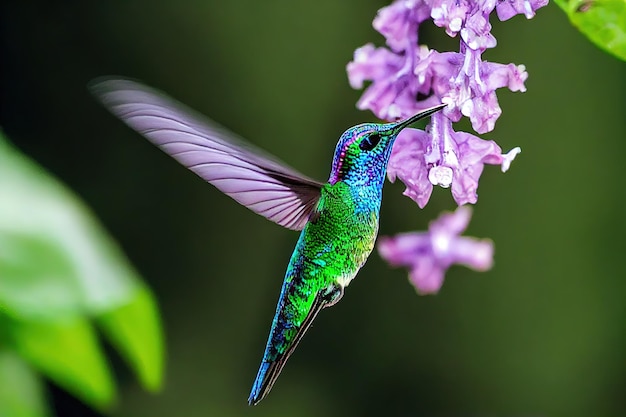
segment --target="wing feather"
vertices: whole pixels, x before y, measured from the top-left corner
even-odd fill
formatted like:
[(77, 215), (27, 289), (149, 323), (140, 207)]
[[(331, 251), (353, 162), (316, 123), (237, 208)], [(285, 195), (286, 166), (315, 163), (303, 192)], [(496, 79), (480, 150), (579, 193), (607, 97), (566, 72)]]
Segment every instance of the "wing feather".
[(307, 177), (268, 154), (246, 142), (217, 124), (205, 118), (160, 92), (134, 81), (122, 79), (101, 79), (91, 84), (91, 90), (112, 113), (199, 176), (244, 206), (278, 224), (294, 230), (301, 230), (318, 203), (322, 184)]

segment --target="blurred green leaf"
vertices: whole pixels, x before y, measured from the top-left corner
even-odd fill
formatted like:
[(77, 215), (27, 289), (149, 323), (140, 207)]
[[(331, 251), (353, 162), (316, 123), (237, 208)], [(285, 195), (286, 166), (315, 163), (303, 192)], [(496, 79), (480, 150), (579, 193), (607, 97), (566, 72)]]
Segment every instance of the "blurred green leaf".
[(115, 397), (115, 385), (90, 320), (96, 319), (111, 342), (135, 371), (144, 386), (153, 391), (161, 386), (163, 363), (163, 340), (157, 306), (151, 292), (141, 282), (139, 276), (90, 212), (69, 190), (38, 166), (13, 148), (0, 134), (0, 314), (0, 343), (5, 343), (46, 376), (90, 405), (103, 409), (111, 404)]
[(45, 417), (49, 415), (46, 405), (41, 380), (26, 363), (14, 353), (4, 349), (0, 349), (0, 416), (5, 417)]
[(11, 324), (10, 332), (11, 342), (16, 351), (31, 364), (56, 383), (79, 397), (87, 403), (102, 409), (113, 402), (115, 397), (115, 387), (105, 359), (100, 347), (93, 327), (86, 319), (75, 317), (56, 322), (17, 321)]
[(80, 311), (81, 289), (74, 277), (74, 271), (69, 260), (54, 242), (34, 234), (29, 235), (12, 232), (2, 232), (0, 236), (0, 297), (4, 305), (11, 309), (14, 316), (29, 315), (37, 313), (41, 318), (72, 314)]
[(134, 369), (145, 388), (154, 391), (158, 390), (162, 384), (163, 364), (163, 344), (157, 307), (151, 294), (144, 288), (140, 288), (129, 303), (102, 315), (98, 321), (111, 342), (120, 352)]
[(576, 27), (595, 44), (602, 49), (625, 61), (626, 59), (626, 1), (622, 0), (555, 0), (556, 4), (566, 12), (572, 24)]
[[(89, 211), (69, 190), (31, 161), (17, 151), (0, 136), (0, 241), (0, 260), (3, 276), (0, 286), (0, 304), (21, 317), (45, 318), (50, 319), (72, 313), (98, 314), (129, 302), (139, 283), (139, 278), (116, 245), (102, 229)], [(54, 295), (46, 296), (51, 289)]]

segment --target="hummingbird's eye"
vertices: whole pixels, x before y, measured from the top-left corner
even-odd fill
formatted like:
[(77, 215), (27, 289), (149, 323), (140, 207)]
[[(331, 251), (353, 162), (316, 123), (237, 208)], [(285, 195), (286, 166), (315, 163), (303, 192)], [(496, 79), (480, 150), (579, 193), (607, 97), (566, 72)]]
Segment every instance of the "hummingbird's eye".
[(381, 137), (378, 133), (374, 133), (366, 137), (359, 143), (359, 147), (360, 149), (365, 151), (369, 151), (376, 147), (376, 146), (380, 141)]

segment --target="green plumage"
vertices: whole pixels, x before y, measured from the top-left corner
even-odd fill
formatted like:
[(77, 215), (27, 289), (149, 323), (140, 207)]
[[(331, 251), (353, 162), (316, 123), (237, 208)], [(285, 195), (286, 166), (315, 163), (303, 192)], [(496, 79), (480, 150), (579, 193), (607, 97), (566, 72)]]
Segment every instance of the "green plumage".
[[(288, 291), (284, 303), (285, 315), (293, 318), (294, 326), (298, 327), (303, 323), (310, 311), (316, 294), (320, 292), (331, 295), (335, 291), (342, 291), (349, 283), (363, 265), (373, 248), (378, 228), (378, 210), (358, 210), (353, 194), (354, 190), (341, 181), (333, 185), (325, 185), (321, 191), (321, 196), (316, 212), (300, 235), (289, 264), (284, 284), (286, 288), (298, 284), (298, 290), (293, 292)], [(286, 339), (283, 346), (277, 349), (282, 352), (288, 348), (289, 343)], [(333, 303), (339, 300), (331, 297), (327, 304)], [(341, 293), (334, 296), (341, 297)]]
[(344, 287), (348, 285), (366, 261), (374, 246), (378, 228), (378, 213), (380, 205), (381, 189), (372, 187), (352, 187), (344, 182), (323, 185), (317, 207), (306, 226), (301, 233), (288, 266), (263, 360), (253, 391), (261, 393), (256, 403), (268, 392), (289, 357), (320, 310), (334, 304), (342, 297)]

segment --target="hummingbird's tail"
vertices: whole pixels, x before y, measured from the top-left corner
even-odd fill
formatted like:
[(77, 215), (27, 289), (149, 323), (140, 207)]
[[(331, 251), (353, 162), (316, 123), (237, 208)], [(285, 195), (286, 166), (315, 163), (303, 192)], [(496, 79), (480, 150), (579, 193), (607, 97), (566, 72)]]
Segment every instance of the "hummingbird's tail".
[(257, 404), (268, 394), (272, 387), (287, 359), (281, 361), (281, 365), (276, 362), (269, 362), (263, 361), (260, 366), (249, 397), (248, 400), (248, 404), (252, 406)]
[(268, 385), (267, 384), (267, 379), (265, 376), (268, 372), (271, 363), (267, 362), (262, 362), (251, 391), (248, 401), (248, 405), (256, 405), (266, 395), (267, 391), (264, 386)]
[[(293, 316), (293, 311), (290, 311), (291, 304), (287, 302), (280, 302), (272, 326), (264, 355), (248, 400), (249, 405), (256, 405), (269, 393), (288, 359), (321, 309), (331, 304), (329, 295), (318, 293), (309, 308), (304, 313), (304, 319), (298, 327), (288, 318)], [(281, 300), (289, 291), (281, 293)]]

